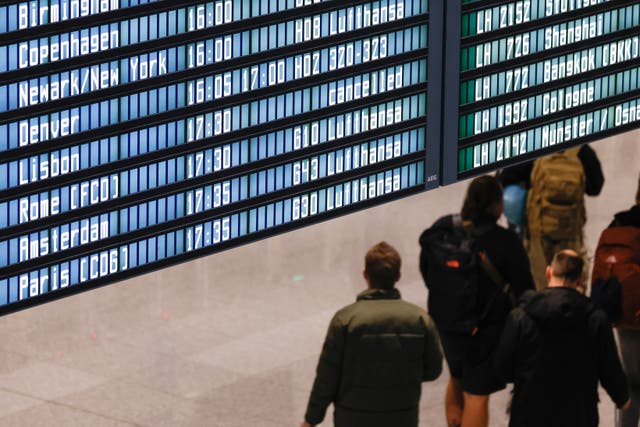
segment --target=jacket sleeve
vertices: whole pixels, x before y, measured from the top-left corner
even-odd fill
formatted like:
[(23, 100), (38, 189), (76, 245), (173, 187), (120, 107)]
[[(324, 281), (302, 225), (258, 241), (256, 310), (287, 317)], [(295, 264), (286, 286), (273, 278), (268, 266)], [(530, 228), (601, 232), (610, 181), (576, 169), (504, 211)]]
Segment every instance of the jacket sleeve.
[(612, 329), (609, 325), (605, 315), (602, 311), (598, 310), (591, 316), (591, 322), (596, 334), (598, 351), (597, 360), (598, 377), (603, 387), (618, 407), (622, 406), (629, 398), (628, 388), (626, 378), (621, 365), (613, 335)]
[(431, 381), (437, 379), (440, 375), (442, 371), (442, 361), (443, 357), (441, 349), (439, 335), (434, 323), (431, 318), (427, 316), (425, 319), (425, 346), (423, 354), (423, 381)]
[(585, 189), (586, 194), (590, 196), (596, 196), (600, 194), (604, 183), (604, 178), (600, 162), (594, 150), (590, 146), (585, 144), (581, 148), (578, 153), (578, 156), (583, 166), (585, 173), (585, 178), (586, 182)]
[(506, 382), (514, 382), (515, 378), (516, 352), (519, 345), (520, 335), (520, 326), (517, 318), (524, 315), (521, 308), (515, 308), (508, 316), (499, 341), (494, 358), (494, 369), (498, 376)]
[(312, 425), (320, 424), (323, 421), (328, 405), (335, 400), (341, 376), (341, 371), (345, 341), (345, 334), (343, 326), (335, 315), (329, 327), (317, 367), (316, 376), (309, 400), (305, 416), (305, 420)]

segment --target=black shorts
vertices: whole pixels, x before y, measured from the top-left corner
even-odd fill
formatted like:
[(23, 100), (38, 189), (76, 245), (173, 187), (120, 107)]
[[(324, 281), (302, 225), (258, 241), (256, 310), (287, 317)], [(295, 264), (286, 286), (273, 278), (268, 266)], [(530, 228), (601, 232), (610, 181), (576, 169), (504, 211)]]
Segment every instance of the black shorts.
[(494, 354), (500, 337), (501, 328), (495, 328), (482, 330), (473, 336), (453, 334), (442, 331), (440, 335), (445, 357), (452, 377), (460, 383), (462, 390), (468, 393), (478, 395), (488, 395), (504, 388), (506, 384), (495, 372), (493, 365)]

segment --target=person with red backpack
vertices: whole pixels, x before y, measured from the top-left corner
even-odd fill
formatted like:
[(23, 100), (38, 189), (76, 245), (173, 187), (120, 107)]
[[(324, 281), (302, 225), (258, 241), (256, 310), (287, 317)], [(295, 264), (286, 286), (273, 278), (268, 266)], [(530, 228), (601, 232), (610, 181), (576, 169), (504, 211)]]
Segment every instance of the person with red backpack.
[(620, 352), (624, 369), (628, 379), (632, 404), (629, 410), (616, 412), (616, 427), (638, 427), (640, 418), (640, 176), (636, 196), (636, 204), (629, 210), (617, 213), (608, 228), (602, 232), (594, 258), (594, 267), (592, 275), (591, 296), (595, 304), (604, 307), (611, 321), (616, 327)]

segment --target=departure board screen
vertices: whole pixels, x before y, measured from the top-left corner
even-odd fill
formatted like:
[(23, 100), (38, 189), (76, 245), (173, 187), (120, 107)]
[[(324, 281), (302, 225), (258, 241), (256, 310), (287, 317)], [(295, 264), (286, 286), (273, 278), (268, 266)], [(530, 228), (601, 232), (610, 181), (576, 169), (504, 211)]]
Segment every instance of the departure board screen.
[(536, 158), (556, 151), (640, 127), (640, 0), (120, 0), (0, 1), (0, 315), (181, 262)]
[(446, 165), (443, 169), (445, 183), (534, 158), (553, 151), (602, 138), (640, 126), (640, 2), (624, 0), (521, 0), (515, 1), (461, 0), (448, 2), (452, 10), (447, 19), (457, 32), (448, 36), (447, 67), (456, 68), (458, 73), (447, 72), (445, 76), (457, 76), (447, 81), (445, 116), (458, 117), (457, 126), (445, 127)]
[(428, 138), (427, 104), (431, 68), (428, 63), (431, 1), (417, 0), (340, 1), (336, 0), (217, 0), (213, 1), (115, 0), (37, 0), (0, 4), (0, 312), (7, 312), (108, 283), (414, 193), (438, 184), (440, 140)]

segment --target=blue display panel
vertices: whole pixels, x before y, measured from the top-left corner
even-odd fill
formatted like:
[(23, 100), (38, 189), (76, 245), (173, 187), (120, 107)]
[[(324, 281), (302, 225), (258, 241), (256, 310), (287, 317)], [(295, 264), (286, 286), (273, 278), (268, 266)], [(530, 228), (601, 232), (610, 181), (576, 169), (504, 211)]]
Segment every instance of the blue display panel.
[(428, 107), (431, 69), (427, 57), (430, 47), (430, 4), (425, 0), (387, 0), (346, 2), (334, 0), (102, 1), (46, 0), (0, 5), (0, 252), (0, 312), (8, 312), (223, 249), (421, 191), (437, 184), (439, 160), (430, 158), (430, 153), (439, 153), (440, 140), (429, 141)]
[[(335, 210), (359, 205), (371, 200), (395, 194), (407, 194), (407, 190), (423, 187), (424, 180), (424, 165), (422, 160), (328, 186), (302, 192), (294, 196), (255, 206), (246, 210), (209, 219), (125, 243), (105, 247), (100, 250), (59, 262), (41, 264), (34, 270), (0, 280), (0, 304), (10, 304), (58, 290), (113, 276), (124, 277), (145, 266), (162, 265), (162, 261), (175, 257), (182, 259), (189, 254), (197, 255), (200, 251), (253, 235), (264, 236), (266, 231), (279, 229), (289, 224), (317, 217), (321, 218)], [(89, 231), (80, 230), (73, 233), (101, 233), (90, 227)], [(158, 215), (157, 210), (146, 215)]]
[[(36, 205), (29, 204), (29, 199), (21, 199), (19, 218), (28, 221), (45, 199), (47, 204), (62, 212), (70, 207), (80, 208), (84, 205), (95, 204), (119, 198), (121, 208), (68, 222), (59, 222), (60, 226), (52, 227), (56, 222), (53, 217), (44, 229), (36, 230), (12, 239), (0, 241), (0, 248), (6, 246), (11, 250), (0, 257), (0, 267), (22, 262), (100, 240), (225, 206), (308, 183), (343, 174), (353, 170), (411, 154), (424, 151), (425, 129), (421, 128), (387, 136), (333, 150), (243, 175), (196, 187), (191, 190), (158, 197), (138, 204), (136, 194), (154, 186), (160, 176), (169, 175), (168, 163), (155, 164), (72, 185), (67, 193), (71, 195), (60, 199), (40, 197)], [(215, 169), (229, 168), (232, 172), (233, 149), (238, 149), (243, 146), (239, 144), (218, 149), (195, 153), (176, 160), (187, 163), (185, 173), (192, 176), (209, 174)], [(139, 212), (155, 211), (156, 206), (163, 207), (161, 217), (144, 215), (139, 219)], [(164, 210), (175, 203), (179, 209)], [(52, 194), (66, 194), (55, 190)]]
[(102, 14), (142, 4), (151, 3), (157, 0), (38, 0), (33, 0), (0, 6), (0, 32), (4, 33), (42, 26), (48, 24), (68, 21), (87, 16)]
[[(302, 59), (296, 71), (293, 58), (288, 58), (241, 69), (236, 72), (229, 72), (203, 76), (198, 79), (85, 104), (40, 116), (27, 117), (0, 125), (0, 137), (7, 134), (13, 136), (17, 133), (18, 138), (7, 138), (7, 147), (0, 146), (0, 151), (51, 141), (97, 129), (202, 103), (201, 111), (221, 104), (216, 100), (295, 80), (297, 70), (299, 79), (303, 78)], [(412, 27), (396, 37), (395, 33), (370, 37), (352, 44), (327, 49), (312, 66), (318, 66), (316, 74), (321, 73), (323, 68), (330, 72), (366, 64), (397, 55), (395, 42), (402, 43), (400, 54), (426, 48), (426, 27)], [(343, 79), (334, 83), (354, 99), (401, 88), (404, 71), (401, 65), (397, 70), (385, 69), (376, 74), (355, 77), (356, 81)], [(346, 101), (338, 99), (338, 87), (325, 85), (302, 90), (318, 92), (313, 102), (303, 107), (301, 100), (291, 111), (278, 112), (278, 98), (291, 97), (295, 100), (301, 96), (301, 90), (269, 98), (267, 104), (273, 116), (265, 118), (257, 114), (253, 114), (249, 126), (301, 113), (306, 109), (318, 109)], [(212, 114), (218, 115), (217, 126), (211, 125), (215, 134), (230, 132), (242, 126), (240, 112), (243, 108), (255, 109), (256, 102), (236, 107), (237, 114), (233, 117), (223, 118), (226, 113), (220, 110)], [(117, 81), (113, 73), (105, 71), (98, 79)], [(194, 140), (196, 131), (191, 127), (191, 134), (186, 138)], [(262, 113), (271, 114), (259, 106)], [(426, 71), (426, 62), (422, 68)], [(389, 45), (389, 38), (394, 45)]]
[(534, 158), (547, 153), (608, 136), (640, 126), (640, 118), (636, 105), (640, 95), (640, 1), (600, 0), (596, 1), (524, 0), (504, 2), (463, 0), (452, 5), (452, 9), (459, 8), (457, 15), (450, 20), (459, 25), (460, 36), (454, 44), (447, 66), (454, 66), (460, 70), (459, 78), (447, 86), (459, 94), (457, 102), (452, 101), (444, 108), (449, 114), (458, 116), (457, 132), (451, 130), (444, 144), (449, 146), (445, 169), (450, 171), (445, 183)]

